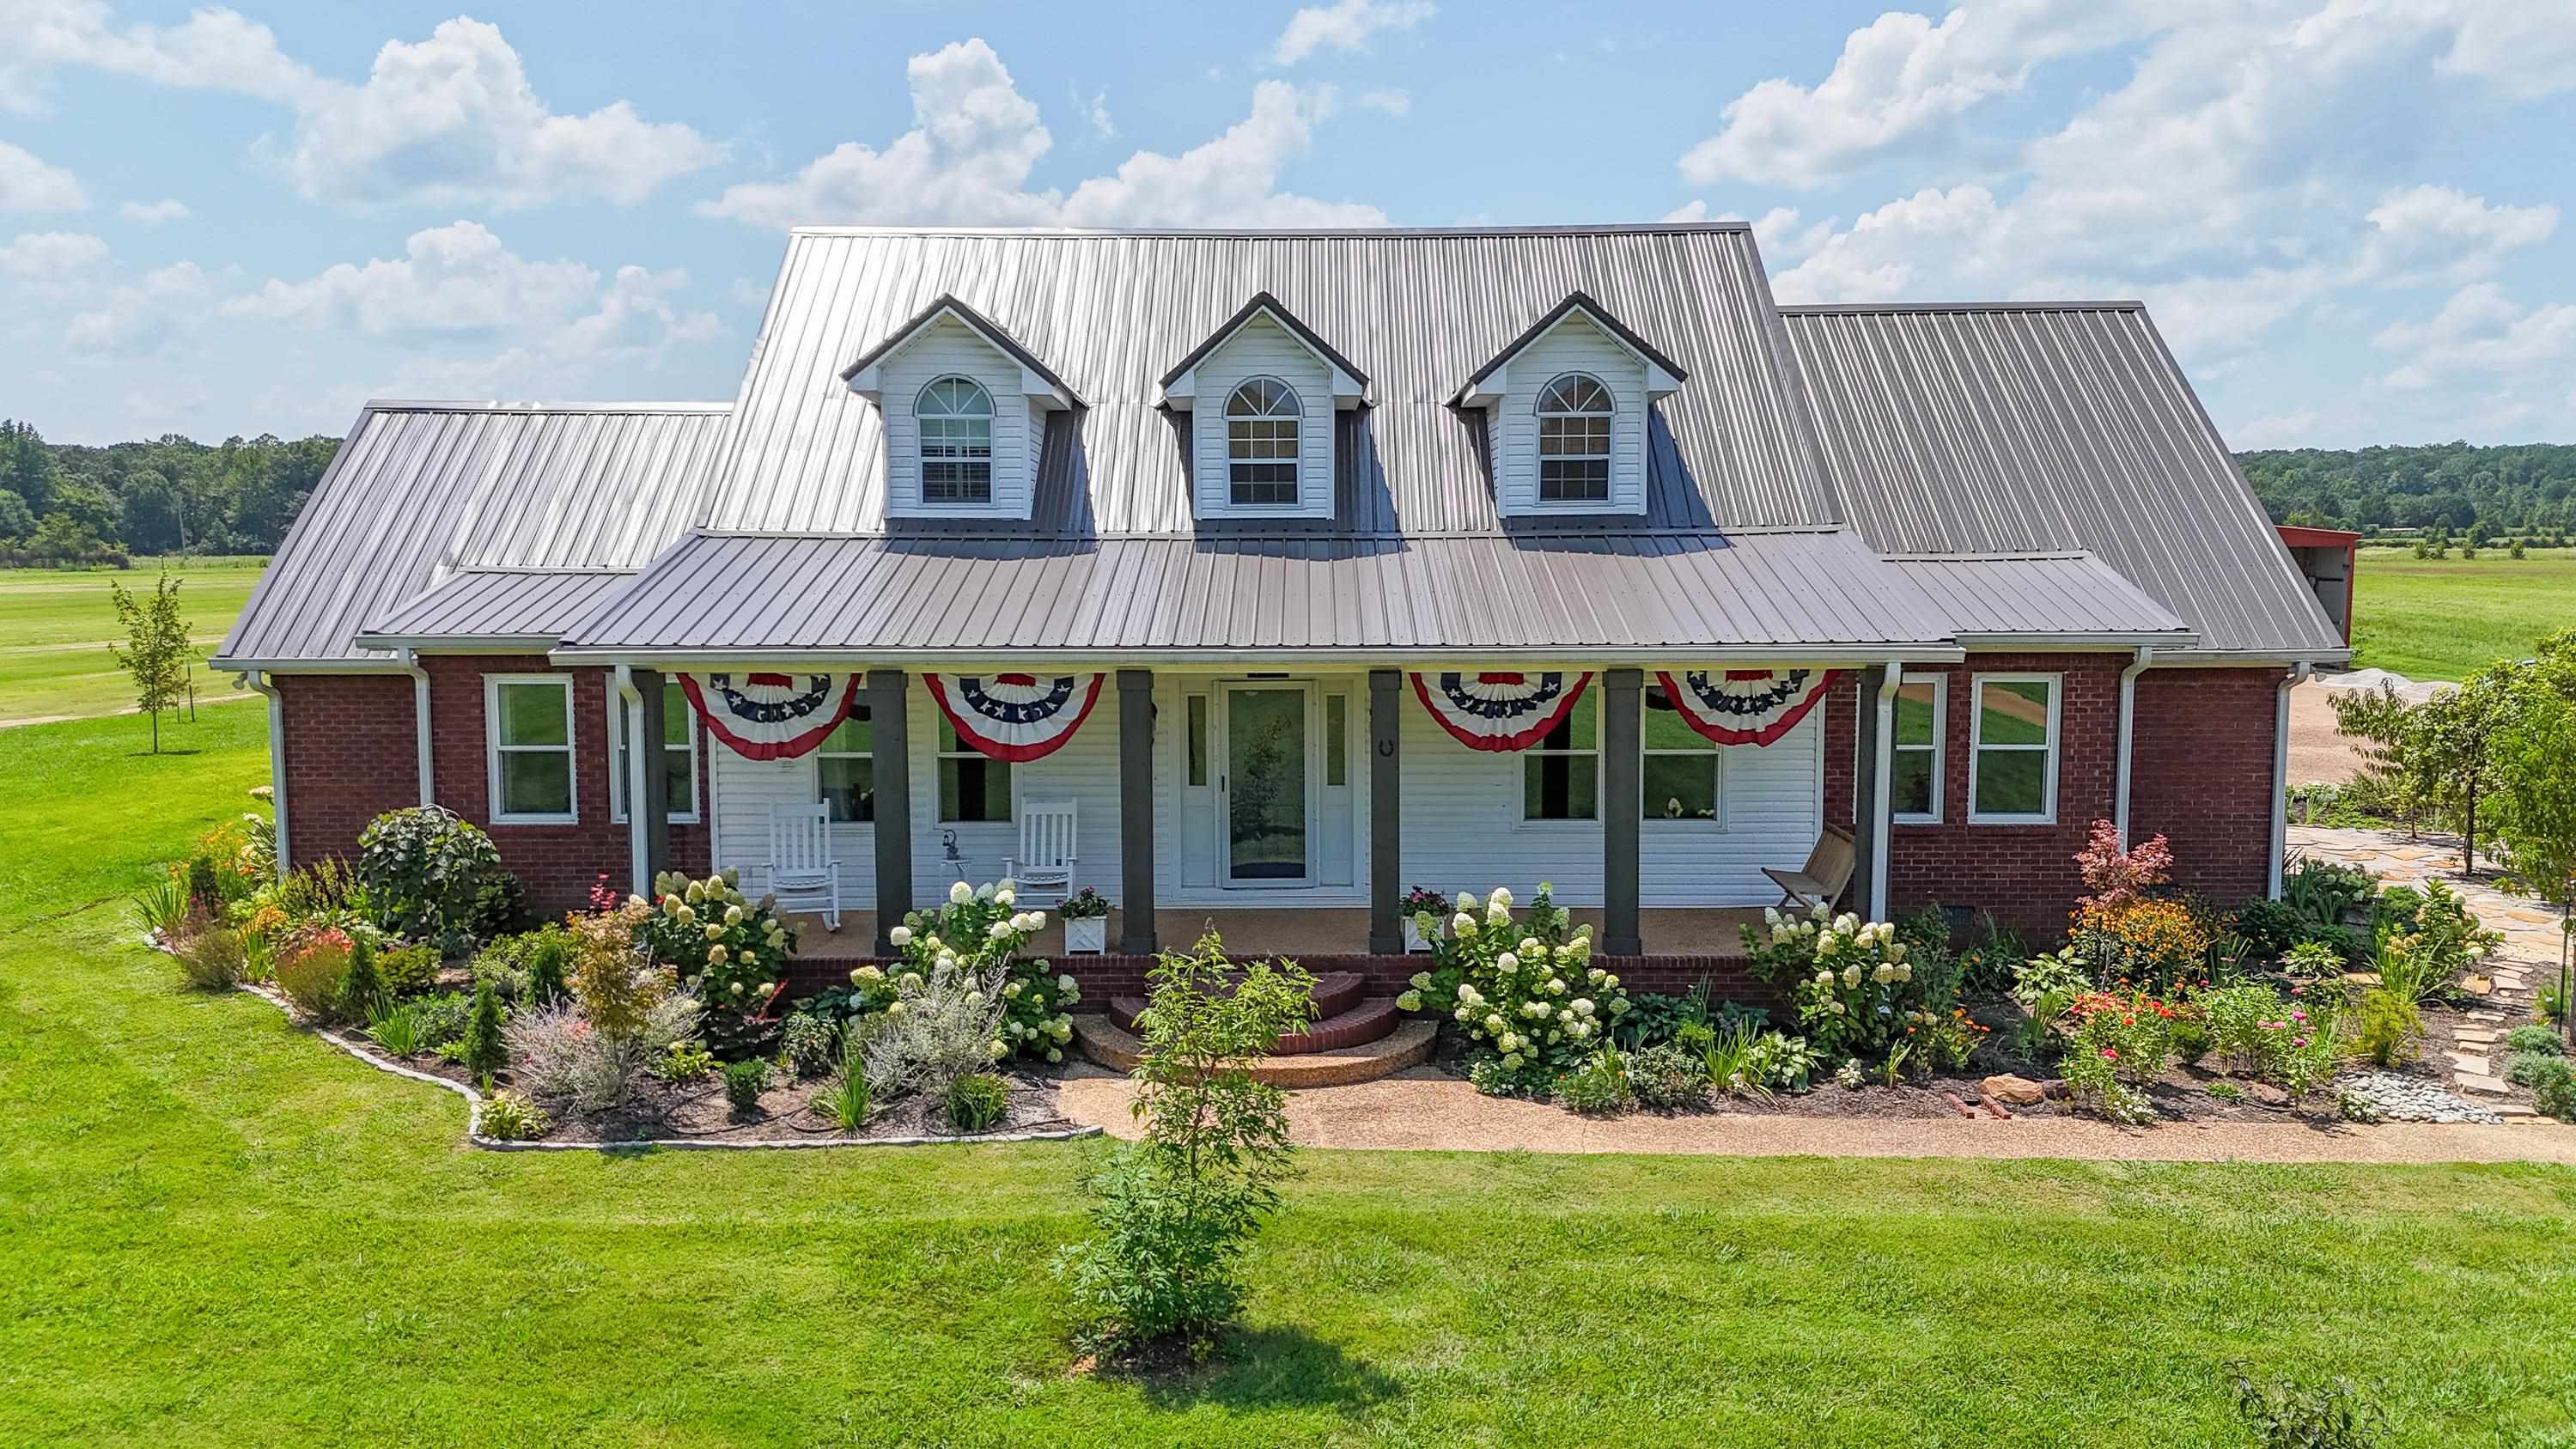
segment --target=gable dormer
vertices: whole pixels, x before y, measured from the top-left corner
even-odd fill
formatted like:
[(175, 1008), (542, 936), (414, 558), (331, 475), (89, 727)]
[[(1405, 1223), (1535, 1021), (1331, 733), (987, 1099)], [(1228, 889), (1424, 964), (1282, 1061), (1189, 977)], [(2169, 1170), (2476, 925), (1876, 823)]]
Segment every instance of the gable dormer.
[(1504, 518), (1575, 514), (1643, 514), (1646, 510), (1646, 462), (1649, 412), (1655, 403), (1677, 391), (1687, 373), (1584, 293), (1576, 292), (1547, 314), (1472, 375), (1455, 400), (1455, 405), (1487, 411), (1498, 509)]
[(999, 326), (952, 296), (942, 296), (842, 371), (845, 383), (878, 406), (883, 424), (887, 514), (894, 517), (1031, 517), (1044, 412), (1080, 407), (1081, 401), (1061, 378)]
[(1160, 383), (1166, 406), (1194, 414), (1190, 465), (1194, 516), (1201, 518), (1328, 518), (1332, 516), (1336, 412), (1367, 404), (1368, 377), (1265, 291), (1255, 296), (1166, 374)]

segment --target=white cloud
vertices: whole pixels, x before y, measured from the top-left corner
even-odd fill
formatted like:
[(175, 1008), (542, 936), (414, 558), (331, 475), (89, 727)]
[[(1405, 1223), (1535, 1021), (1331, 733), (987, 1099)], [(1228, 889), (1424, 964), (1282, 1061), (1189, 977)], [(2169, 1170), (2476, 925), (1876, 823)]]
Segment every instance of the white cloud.
[(1704, 221), (1708, 218), (1708, 207), (1705, 199), (1694, 199), (1665, 214), (1661, 220), (1667, 223), (1694, 223)]
[(61, 232), (23, 234), (0, 246), (0, 275), (38, 283), (56, 283), (76, 276), (102, 263), (110, 253), (107, 243), (95, 235)]
[[(1774, 292), (1781, 302), (1828, 302), (1883, 299), (1905, 295), (1921, 270), (1943, 260), (1973, 256), (1999, 223), (1994, 195), (1982, 186), (1964, 185), (1946, 191), (1928, 187), (1860, 216), (1849, 230), (1816, 238), (1805, 261), (1773, 278)], [(1794, 224), (1797, 214), (1774, 212), (1764, 219), (1777, 231)]]
[(195, 262), (184, 261), (146, 273), (138, 283), (111, 288), (98, 307), (73, 315), (65, 331), (65, 342), (81, 352), (148, 355), (204, 320), (214, 300), (215, 283)]
[(2364, 273), (2400, 279), (2431, 272), (2464, 279), (2491, 270), (2505, 252), (2537, 245), (2553, 235), (2559, 215), (2557, 206), (2493, 205), (2448, 186), (2424, 185), (2387, 194), (2365, 217), (2374, 230), (2360, 263)]
[(1293, 66), (1324, 47), (1348, 52), (1364, 49), (1372, 37), (1383, 31), (1411, 29), (1436, 14), (1432, 0), (1336, 0), (1330, 5), (1304, 7), (1295, 12), (1272, 46), (1270, 59), (1279, 66)]
[(2314, 409), (2293, 412), (2261, 416), (2227, 430), (2227, 438), (2232, 446), (2245, 449), (2301, 446), (2314, 438), (2321, 417)]
[(190, 209), (183, 203), (175, 199), (165, 199), (148, 203), (126, 201), (120, 205), (119, 214), (125, 220), (147, 226), (156, 226), (174, 221), (185, 220), (190, 216)]
[(1101, 139), (1113, 139), (1117, 133), (1115, 123), (1106, 103), (1106, 91), (1102, 90), (1086, 100), (1076, 91), (1072, 92), (1073, 103), (1095, 136)]
[(916, 127), (881, 148), (846, 141), (784, 181), (736, 184), (698, 212), (773, 228), (804, 223), (1142, 225), (1366, 225), (1384, 220), (1375, 207), (1320, 201), (1275, 190), (1279, 171), (1308, 145), (1314, 128), (1332, 109), (1333, 92), (1272, 81), (1257, 86), (1250, 115), (1217, 138), (1178, 156), (1138, 151), (1109, 176), (1089, 178), (1069, 193), (1029, 189), (1030, 176), (1053, 143), (1035, 105), (1019, 93), (1001, 59), (978, 37), (911, 58), (907, 66)]
[(599, 273), (572, 261), (531, 262), (509, 251), (498, 237), (477, 222), (461, 221), (411, 234), (403, 257), (337, 264), (302, 282), (271, 279), (259, 291), (229, 300), (224, 309), (234, 315), (272, 318), (311, 328), (350, 329), (374, 335), (452, 331), (484, 331), (568, 320), (590, 305), (600, 289)]
[(1360, 93), (1356, 102), (1362, 107), (1395, 117), (1409, 116), (1413, 101), (1408, 91), (1400, 88), (1376, 88)]
[(47, 163), (21, 147), (0, 140), (0, 211), (33, 212), (78, 211), (90, 205), (84, 189), (71, 171)]
[(2466, 372), (2524, 378), (2576, 360), (2576, 304), (2557, 304), (2526, 308), (2510, 299), (2495, 282), (2477, 282), (2456, 291), (2432, 317), (2419, 322), (2400, 322), (2383, 329), (2372, 341), (2381, 348), (2405, 354), (2407, 360), (2379, 379), (2382, 385), (2400, 391), (2420, 390)]
[(81, 65), (167, 86), (242, 94), (288, 106), (296, 113), (290, 138), (263, 143), (261, 153), (309, 199), (350, 204), (526, 206), (577, 197), (632, 205), (672, 179), (722, 159), (725, 149), (683, 124), (645, 121), (622, 99), (585, 114), (558, 114), (536, 94), (516, 53), (495, 26), (462, 17), (443, 22), (423, 42), (386, 42), (359, 85), (322, 76), (282, 53), (269, 29), (228, 10), (200, 10), (179, 26), (117, 25), (96, 0), (20, 0), (34, 6), (24, 58), (0, 79), (0, 94), (25, 99), (45, 68)]

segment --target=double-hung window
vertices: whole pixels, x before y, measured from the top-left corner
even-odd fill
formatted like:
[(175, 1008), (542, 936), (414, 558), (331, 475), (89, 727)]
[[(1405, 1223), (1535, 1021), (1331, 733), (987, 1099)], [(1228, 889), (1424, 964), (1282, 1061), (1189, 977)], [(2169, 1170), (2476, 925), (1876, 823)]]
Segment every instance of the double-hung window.
[(1937, 823), (1942, 819), (1944, 780), (1943, 744), (1946, 698), (1946, 677), (1936, 675), (1902, 682), (1895, 702), (1891, 754), (1890, 805), (1894, 820), (1900, 823)]
[(1642, 713), (1641, 809), (1644, 820), (1720, 823), (1724, 756), (1721, 747), (1693, 729), (1674, 707), (1661, 685), (1645, 688)]
[(1007, 761), (990, 758), (960, 739), (951, 723), (943, 717), (939, 722), (938, 781), (940, 823), (1009, 822), (1013, 817), (1012, 765)]
[(1294, 390), (1278, 379), (1263, 377), (1246, 381), (1230, 395), (1226, 407), (1230, 503), (1237, 506), (1294, 505), (1300, 501), (1300, 470), (1302, 406)]
[(821, 802), (828, 806), (830, 820), (836, 823), (872, 823), (874, 811), (871, 718), (866, 705), (860, 705), (830, 733), (816, 751), (818, 792)]
[[(695, 823), (698, 819), (697, 788), (697, 730), (685, 691), (676, 679), (665, 679), (663, 686), (664, 748), (662, 766), (667, 816), (673, 823)], [(611, 783), (612, 820), (623, 823), (629, 818), (630, 801), (629, 707), (612, 682), (608, 688), (607, 712), (611, 739)]]
[(485, 704), (491, 820), (505, 824), (566, 823), (576, 820), (571, 677), (562, 675), (487, 675)]
[(2062, 677), (2055, 674), (1991, 674), (1975, 676), (1969, 777), (1971, 823), (2044, 824), (2055, 822)]
[(919, 431), (920, 495), (924, 504), (987, 504), (993, 501), (993, 400), (985, 388), (964, 376), (946, 376), (927, 384), (916, 400), (915, 419)]
[(1615, 404), (1608, 388), (1588, 374), (1570, 373), (1551, 381), (1535, 403), (1538, 419), (1538, 498), (1541, 503), (1608, 502), (1610, 497), (1611, 435)]
[(1597, 820), (1599, 771), (1598, 708), (1595, 698), (1583, 698), (1536, 744), (1522, 752), (1524, 821)]

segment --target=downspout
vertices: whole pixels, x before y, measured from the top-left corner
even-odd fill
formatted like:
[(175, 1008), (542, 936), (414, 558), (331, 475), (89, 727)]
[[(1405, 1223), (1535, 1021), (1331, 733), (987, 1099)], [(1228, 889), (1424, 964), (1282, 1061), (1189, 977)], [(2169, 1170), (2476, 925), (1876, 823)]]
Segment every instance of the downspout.
[(1869, 824), (1872, 836), (1872, 869), (1868, 922), (1888, 921), (1892, 807), (1890, 800), (1892, 781), (1892, 738), (1895, 701), (1903, 682), (1904, 660), (1892, 659), (1887, 663), (1876, 701), (1877, 725), (1873, 764), (1875, 783), (1873, 798), (1874, 819)]
[(250, 670), (236, 675), (236, 683), (265, 697), (267, 704), (272, 775), (271, 786), (274, 823), (273, 840), (276, 871), (281, 879), (291, 867), (288, 828), (284, 706), (282, 691), (266, 671)]
[(2137, 649), (2134, 661), (2122, 671), (2119, 680), (2118, 731), (2114, 821), (2117, 835), (2123, 849), (2128, 846), (2130, 831), (2130, 806), (2132, 789), (2135, 691), (2138, 676), (2152, 664), (2154, 647), (2141, 645)]
[(2312, 664), (2303, 661), (2292, 664), (2290, 672), (2278, 686), (2276, 695), (2274, 783), (2272, 804), (2267, 898), (2277, 900), (2282, 896), (2284, 855), (2286, 848), (2286, 798), (2291, 689), (2311, 674)]
[(400, 666), (413, 680), (415, 692), (416, 766), (418, 789), (421, 805), (436, 805), (434, 779), (430, 709), (430, 680), (427, 670), (419, 663), (416, 650), (406, 645), (397, 651)]
[(619, 736), (627, 740), (627, 820), (630, 848), (630, 894), (648, 898), (648, 842), (640, 808), (646, 786), (645, 753), (634, 741), (643, 698), (633, 679), (631, 665), (622, 663), (613, 667), (612, 682), (620, 702)]

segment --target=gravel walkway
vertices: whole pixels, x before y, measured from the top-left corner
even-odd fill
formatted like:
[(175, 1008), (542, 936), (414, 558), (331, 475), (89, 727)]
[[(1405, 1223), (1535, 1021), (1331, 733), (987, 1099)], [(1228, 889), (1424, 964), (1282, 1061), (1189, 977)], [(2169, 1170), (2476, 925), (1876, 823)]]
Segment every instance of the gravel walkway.
[[(1369, 1083), (1288, 1093), (1292, 1133), (1303, 1145), (1346, 1149), (1654, 1153), (1765, 1156), (2044, 1158), (2094, 1160), (2403, 1163), (2532, 1161), (2576, 1165), (2576, 1128), (2533, 1122), (2499, 1125), (2397, 1123), (2319, 1129), (2290, 1123), (2171, 1123), (2139, 1130), (2079, 1119), (2025, 1117), (2009, 1121), (1844, 1119), (1717, 1113), (1669, 1117), (1639, 1114), (1590, 1120), (1555, 1107), (1477, 1095), (1465, 1082), (1424, 1067)], [(1086, 1065), (1060, 1082), (1059, 1108), (1065, 1116), (1123, 1138), (1136, 1136), (1128, 1079)]]

